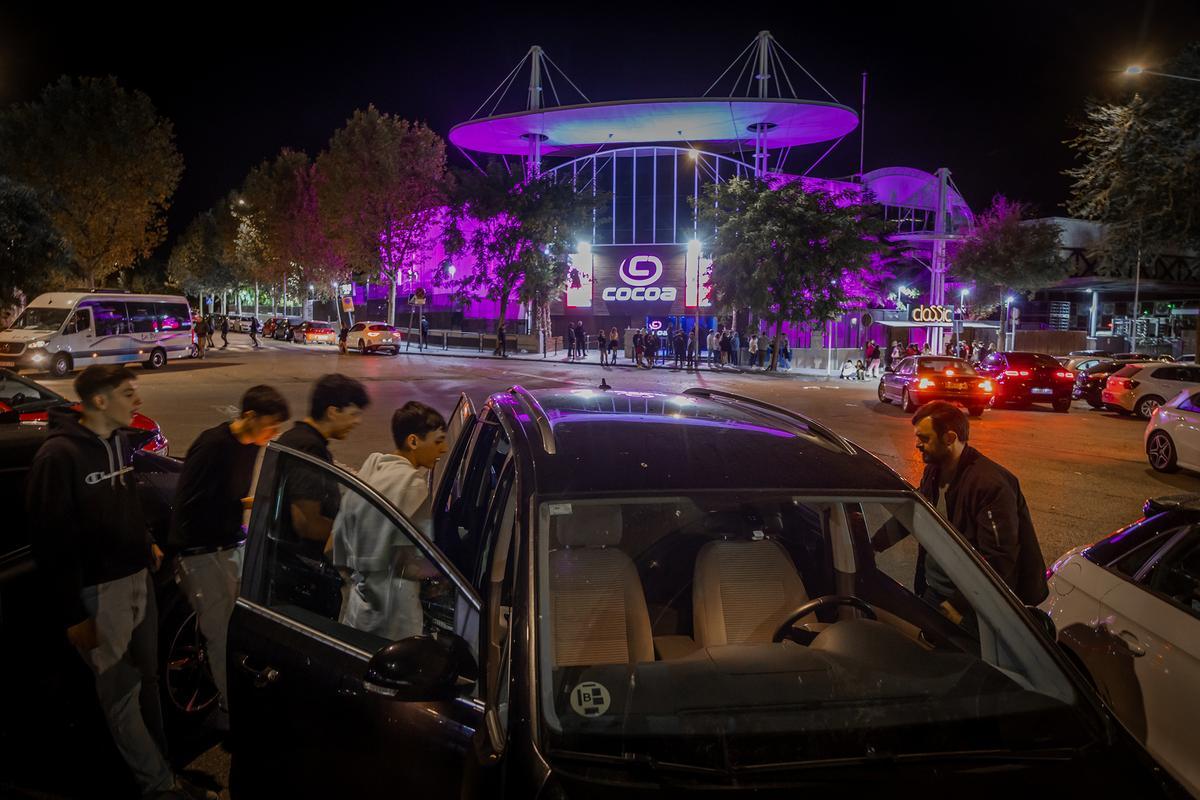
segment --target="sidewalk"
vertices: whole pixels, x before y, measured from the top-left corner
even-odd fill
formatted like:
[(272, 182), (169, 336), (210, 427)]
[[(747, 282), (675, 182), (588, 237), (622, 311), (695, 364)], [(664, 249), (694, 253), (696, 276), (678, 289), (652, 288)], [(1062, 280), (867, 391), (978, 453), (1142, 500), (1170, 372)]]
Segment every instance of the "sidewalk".
[[(545, 354), (510, 352), (506, 359), (493, 355), (491, 350), (466, 347), (441, 346), (431, 341), (430, 346), (421, 351), (415, 341), (401, 346), (399, 355), (424, 355), (429, 356), (550, 363), (583, 367), (610, 367), (600, 363), (598, 349), (589, 349), (585, 357), (569, 359), (562, 350)], [(710, 365), (706, 352), (701, 359), (701, 370), (742, 374), (757, 374), (771, 378), (838, 379), (838, 374), (810, 368), (796, 368), (772, 372), (750, 366)], [(624, 358), (624, 353), (619, 353), (617, 361), (611, 368), (624, 369), (636, 369), (634, 361)], [(675, 369), (673, 356), (663, 361), (657, 359), (652, 369)]]

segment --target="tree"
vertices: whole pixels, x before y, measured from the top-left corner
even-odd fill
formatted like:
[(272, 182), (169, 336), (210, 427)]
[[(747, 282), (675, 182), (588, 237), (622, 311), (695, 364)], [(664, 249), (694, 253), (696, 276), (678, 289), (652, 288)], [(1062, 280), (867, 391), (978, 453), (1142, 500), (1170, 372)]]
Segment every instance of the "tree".
[(532, 304), (540, 330), (545, 328), (549, 301), (566, 287), (569, 267), (567, 255), (575, 249), (579, 231), (591, 226), (592, 210), (604, 202), (588, 193), (577, 193), (571, 185), (555, 183), (549, 175), (518, 184), (500, 164), (492, 161), (485, 172), (467, 172), (460, 175), (447, 232), (447, 253), (455, 254), (470, 254), (477, 267), (454, 282), (461, 298), (470, 299), (482, 296), (499, 302), (499, 319), (504, 322), (510, 300)]
[[(1200, 96), (1195, 83), (1145, 75), (1137, 93), (1127, 100), (1111, 103), (1089, 102), (1077, 136), (1068, 142), (1081, 164), (1064, 172), (1074, 180), (1067, 208), (1071, 214), (1105, 223), (1104, 257), (1099, 270), (1104, 275), (1129, 277), (1139, 247), (1161, 252), (1187, 253), (1200, 250), (1200, 152), (1195, 135), (1200, 126)], [(1192, 43), (1161, 71), (1200, 78), (1200, 43)]]
[(328, 149), (317, 158), (317, 198), (324, 231), (337, 258), (349, 269), (379, 271), (389, 285), (389, 323), (395, 324), (396, 290), (418, 259), (432, 248), (447, 190), (445, 145), (443, 140), (427, 126), (383, 113), (370, 106), (365, 110), (358, 110), (331, 138)]
[(1055, 285), (1070, 275), (1070, 263), (1061, 252), (1060, 229), (1055, 223), (1026, 221), (1027, 206), (996, 194), (990, 207), (978, 217), (973, 233), (960, 244), (954, 256), (952, 270), (959, 282), (974, 283), (972, 303), (977, 315), (989, 314), (1010, 290), (1028, 294), (1036, 290)]
[(228, 225), (229, 212), (227, 202), (223, 200), (212, 209), (202, 213), (193, 220), (178, 238), (167, 262), (167, 275), (170, 282), (181, 287), (186, 294), (200, 296), (202, 310), (204, 295), (218, 288), (223, 289), (235, 284), (235, 271)]
[(37, 102), (15, 106), (0, 116), (0, 171), (35, 188), (65, 244), (78, 277), (92, 288), (116, 271), (133, 265), (137, 259), (147, 257), (166, 235), (165, 213), (183, 170), (183, 160), (175, 148), (171, 122), (159, 116), (147, 95), (120, 87), (114, 77), (69, 79), (65, 76), (45, 89)]
[(892, 251), (885, 239), (886, 226), (870, 198), (854, 193), (834, 193), (805, 189), (799, 180), (772, 189), (766, 182), (736, 179), (706, 187), (699, 204), (700, 229), (716, 231), (708, 247), (713, 263), (710, 285), (715, 305), (732, 311), (747, 308), (776, 328), (770, 369), (776, 369), (783, 322), (798, 324), (813, 330), (843, 314), (847, 308), (869, 301), (886, 274), (885, 264)]
[(33, 189), (0, 176), (0, 315), (21, 303), (21, 296), (32, 296), (61, 282), (64, 276), (65, 254), (61, 240)]

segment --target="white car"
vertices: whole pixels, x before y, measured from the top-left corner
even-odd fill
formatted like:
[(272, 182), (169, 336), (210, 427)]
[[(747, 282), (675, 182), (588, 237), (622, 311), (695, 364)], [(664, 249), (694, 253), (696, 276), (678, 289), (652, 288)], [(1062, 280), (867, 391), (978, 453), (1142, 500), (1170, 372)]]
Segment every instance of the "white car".
[(1133, 413), (1147, 420), (1156, 408), (1185, 389), (1200, 389), (1200, 366), (1185, 364), (1147, 361), (1130, 363), (1110, 375), (1102, 392), (1102, 401), (1105, 407), (1123, 414)]
[(368, 321), (357, 323), (350, 328), (347, 340), (347, 348), (356, 349), (365, 354), (385, 349), (390, 350), (393, 355), (398, 354), (402, 335), (396, 331), (395, 327), (383, 322)]
[(1056, 561), (1048, 571), (1050, 594), (1041, 606), (1055, 622), (1058, 639), (1125, 726), (1170, 773), (1196, 795), (1200, 797), (1200, 749), (1196, 726), (1200, 713), (1200, 495), (1192, 494), (1147, 501), (1142, 519), (1093, 544), (1071, 550)]
[(1180, 468), (1200, 472), (1200, 391), (1186, 389), (1166, 403), (1155, 408), (1144, 432), (1144, 443), (1149, 463), (1156, 470), (1162, 472), (1173, 472)]

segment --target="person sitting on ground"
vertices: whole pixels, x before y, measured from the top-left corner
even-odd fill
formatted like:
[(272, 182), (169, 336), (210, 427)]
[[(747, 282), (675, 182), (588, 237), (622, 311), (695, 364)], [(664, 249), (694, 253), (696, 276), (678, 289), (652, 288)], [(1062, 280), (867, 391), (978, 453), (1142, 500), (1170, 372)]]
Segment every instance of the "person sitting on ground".
[(847, 358), (841, 368), (840, 375), (841, 379), (848, 380), (854, 379), (855, 371), (855, 367), (854, 363), (851, 359)]
[(860, 359), (855, 362), (855, 368), (856, 372), (855, 379), (859, 381), (865, 380), (865, 366), (862, 360)]
[[(364, 497), (348, 495), (338, 514), (333, 529), (332, 563), (348, 577), (340, 623), (394, 641), (423, 633), (424, 616), (420, 600), (421, 581), (439, 576), (435, 564), (426, 558), (418, 546)], [(437, 460), (448, 452), (445, 419), (435, 409), (412, 400), (394, 412), (391, 425), (395, 450), (390, 453), (371, 453), (357, 475), (397, 507), (425, 537), (432, 539), (431, 474)]]

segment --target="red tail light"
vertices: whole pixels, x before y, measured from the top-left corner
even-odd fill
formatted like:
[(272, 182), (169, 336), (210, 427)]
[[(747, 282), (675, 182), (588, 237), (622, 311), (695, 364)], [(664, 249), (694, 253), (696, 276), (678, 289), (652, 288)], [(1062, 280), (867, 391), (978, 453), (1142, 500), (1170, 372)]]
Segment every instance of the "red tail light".
[(1054, 373), (1056, 378), (1064, 380), (1074, 380), (1074, 374), (1069, 371), (1058, 371)]
[(1003, 374), (1009, 377), (1028, 377), (1031, 373), (1027, 370), (1006, 370)]

